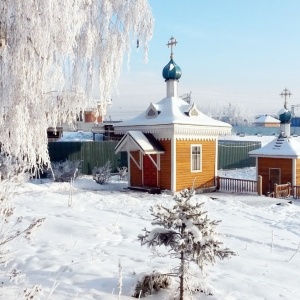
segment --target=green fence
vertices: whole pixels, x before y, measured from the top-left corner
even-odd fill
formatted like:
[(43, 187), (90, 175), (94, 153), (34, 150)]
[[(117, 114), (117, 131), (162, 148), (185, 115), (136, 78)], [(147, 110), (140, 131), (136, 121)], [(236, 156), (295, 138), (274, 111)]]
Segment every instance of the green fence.
[(127, 166), (127, 153), (121, 153), (115, 154), (114, 149), (118, 142), (116, 141), (104, 141), (102, 142), (49, 142), (48, 147), (49, 151), (50, 159), (53, 162), (63, 161), (67, 159), (72, 161), (77, 160), (82, 161), (82, 167), (81, 172), (88, 175), (91, 174), (92, 170), (95, 166), (102, 166), (109, 160), (112, 164), (113, 169), (112, 171), (116, 173), (117, 167)]
[(240, 168), (251, 167), (256, 165), (256, 161), (254, 157), (249, 157), (249, 151), (257, 149), (261, 147), (261, 142), (243, 141), (218, 141), (218, 169), (229, 169)]
[[(113, 168), (113, 172), (116, 172), (117, 167), (127, 166), (127, 153), (123, 152), (116, 154), (115, 153), (114, 149), (118, 142), (119, 141), (105, 141), (101, 142), (49, 142), (49, 150), (50, 160), (54, 162), (68, 160), (82, 160), (82, 174), (91, 174), (92, 170), (95, 166), (102, 166), (109, 160), (112, 164)], [(261, 142), (235, 141), (219, 141), (218, 152), (219, 157), (218, 160), (218, 169), (226, 169), (241, 168), (255, 166), (255, 158), (249, 157), (248, 152), (261, 147)]]

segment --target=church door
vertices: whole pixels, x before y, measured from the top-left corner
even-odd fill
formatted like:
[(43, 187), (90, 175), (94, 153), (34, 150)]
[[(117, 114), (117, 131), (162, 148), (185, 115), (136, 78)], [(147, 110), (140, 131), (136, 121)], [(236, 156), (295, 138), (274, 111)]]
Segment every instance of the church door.
[(277, 168), (270, 168), (269, 171), (269, 191), (272, 192), (274, 191), (274, 184), (281, 184), (280, 176), (281, 178), (280, 173), (281, 169)]
[[(148, 155), (144, 155), (143, 158), (143, 163), (144, 181), (144, 186), (153, 187), (157, 187), (157, 169)], [(151, 155), (154, 160), (155, 162), (156, 160), (156, 155)]]

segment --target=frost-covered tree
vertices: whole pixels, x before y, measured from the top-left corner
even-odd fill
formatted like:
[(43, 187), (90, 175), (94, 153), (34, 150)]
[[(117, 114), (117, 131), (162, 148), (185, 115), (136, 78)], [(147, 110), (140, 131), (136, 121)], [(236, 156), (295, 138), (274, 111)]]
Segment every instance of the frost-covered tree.
[(231, 104), (231, 103), (223, 105), (211, 103), (209, 105), (203, 108), (203, 112), (207, 114), (209, 116), (226, 122), (229, 123), (234, 126), (247, 126), (252, 123), (253, 119), (253, 111), (250, 109), (238, 104)]
[(99, 167), (97, 166), (94, 167), (92, 171), (93, 180), (99, 184), (104, 185), (102, 184), (107, 184), (111, 176), (112, 165), (110, 161), (107, 161), (104, 165)]
[(180, 263), (174, 275), (179, 277), (179, 299), (183, 300), (187, 281), (188, 283), (187, 273), (191, 263), (195, 263), (200, 269), (203, 272), (206, 265), (215, 263), (216, 258), (223, 259), (236, 254), (227, 248), (221, 248), (222, 243), (217, 239), (216, 228), (220, 221), (209, 220), (207, 214), (202, 208), (203, 204), (198, 202), (192, 198), (194, 194), (194, 190), (190, 189), (186, 189), (174, 198), (175, 202), (174, 206), (170, 208), (160, 205), (151, 207), (151, 212), (154, 217), (152, 225), (158, 226), (150, 231), (144, 229), (145, 233), (138, 236), (142, 245), (147, 245), (152, 248), (159, 246), (169, 247), (170, 249), (167, 255), (173, 258), (179, 259)]
[[(99, 114), (105, 115), (107, 103), (111, 100), (110, 93), (119, 76), (125, 52), (130, 53), (131, 41), (144, 48), (146, 58), (149, 41), (152, 35), (153, 25), (153, 17), (147, 0), (48, 0), (0, 0), (0, 143), (1, 151), (16, 158), (24, 160), (31, 165), (40, 164), (49, 162), (46, 131), (48, 127), (56, 126), (61, 122), (71, 122), (81, 110), (87, 107), (99, 107)], [(100, 99), (96, 104), (93, 99), (93, 93), (99, 95)]]
[(80, 169), (82, 161), (77, 161), (64, 160), (66, 161), (56, 162), (52, 162), (51, 165), (52, 173), (54, 181), (59, 182), (70, 182), (80, 176)]

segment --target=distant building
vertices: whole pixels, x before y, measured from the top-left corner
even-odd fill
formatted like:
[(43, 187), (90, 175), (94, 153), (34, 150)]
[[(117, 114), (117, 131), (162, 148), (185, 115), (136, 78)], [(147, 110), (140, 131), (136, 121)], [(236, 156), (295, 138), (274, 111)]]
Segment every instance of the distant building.
[(286, 108), (286, 101), (283, 109), (279, 111), (278, 115), (279, 117), (281, 134), (272, 141), (263, 147), (249, 152), (250, 157), (256, 157), (257, 176), (262, 176), (262, 193), (266, 194), (274, 192), (274, 184), (285, 184), (289, 182), (293, 185), (300, 185), (300, 144), (295, 137), (291, 136), (290, 128), (290, 124), (292, 116), (291, 112)]
[(47, 130), (47, 134), (48, 142), (54, 142), (61, 138), (63, 134), (63, 129), (62, 127), (58, 127), (54, 128), (55, 127), (49, 127)]
[(300, 127), (300, 117), (292, 117), (291, 123), (291, 127)]
[(103, 116), (99, 115), (99, 110), (96, 108), (87, 108), (77, 116), (76, 121), (75, 119), (71, 125), (67, 124), (62, 124), (63, 130), (66, 131), (86, 131), (90, 132), (94, 126), (97, 126), (97, 124), (101, 124), (103, 120)]
[(277, 119), (269, 115), (264, 115), (254, 119), (256, 120), (252, 123), (256, 126), (265, 127), (280, 127), (280, 121)]

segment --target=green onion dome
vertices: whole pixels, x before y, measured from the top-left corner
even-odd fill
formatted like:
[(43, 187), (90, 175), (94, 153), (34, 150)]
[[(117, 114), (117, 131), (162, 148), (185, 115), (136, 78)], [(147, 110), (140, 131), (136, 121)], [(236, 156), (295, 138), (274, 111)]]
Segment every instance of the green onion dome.
[(292, 116), (291, 112), (285, 108), (281, 110), (278, 113), (278, 119), (280, 120), (281, 124), (287, 124), (291, 122)]
[(181, 68), (174, 62), (172, 58), (171, 58), (170, 62), (163, 68), (162, 74), (163, 78), (167, 81), (168, 80), (177, 80), (181, 77), (182, 71), (181, 73)]

